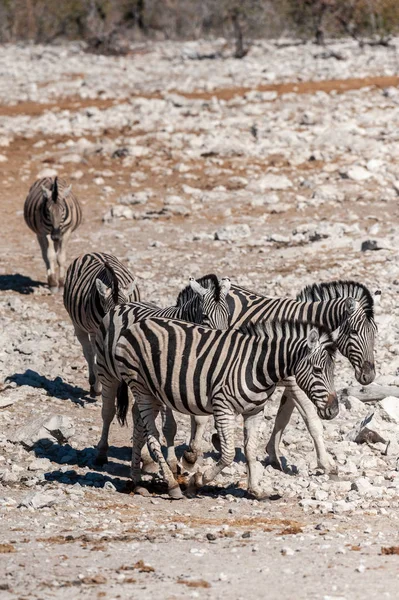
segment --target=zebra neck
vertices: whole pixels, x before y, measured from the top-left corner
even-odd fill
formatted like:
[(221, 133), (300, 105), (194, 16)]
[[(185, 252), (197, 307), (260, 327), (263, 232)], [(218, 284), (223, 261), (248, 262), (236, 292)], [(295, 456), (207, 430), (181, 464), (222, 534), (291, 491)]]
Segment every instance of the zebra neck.
[(320, 321), (316, 321), (316, 323), (322, 325), (331, 331), (336, 330), (347, 318), (346, 298), (340, 298), (338, 299), (333, 299), (319, 303), (323, 305), (323, 310), (321, 314), (322, 315)]
[(202, 312), (200, 309), (200, 300), (198, 296), (194, 296), (188, 300), (182, 305), (178, 307), (179, 309), (178, 314), (178, 318), (186, 319), (200, 324), (202, 319)]
[(303, 357), (306, 352), (307, 344), (303, 338), (294, 338), (277, 336), (274, 338), (263, 339), (262, 348), (256, 359), (256, 369), (258, 381), (267, 385), (272, 382), (276, 384), (290, 376), (294, 375), (296, 365)]

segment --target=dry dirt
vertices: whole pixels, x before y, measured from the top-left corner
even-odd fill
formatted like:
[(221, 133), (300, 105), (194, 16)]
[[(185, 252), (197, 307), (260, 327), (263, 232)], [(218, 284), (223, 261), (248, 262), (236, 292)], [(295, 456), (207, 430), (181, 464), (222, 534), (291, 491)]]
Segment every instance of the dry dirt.
[[(197, 498), (174, 503), (157, 488), (149, 499), (122, 492), (128, 474), (129, 430), (113, 425), (111, 459), (107, 469), (98, 471), (97, 486), (86, 479), (83, 496), (74, 493), (73, 485), (57, 484), (67, 494), (69, 502), (45, 509), (16, 509), (12, 502), (3, 504), (0, 520), (0, 594), (1, 600), (63, 598), (105, 599), (152, 598), (258, 598), (300, 600), (356, 600), (362, 598), (398, 598), (399, 589), (398, 523), (387, 510), (362, 510), (357, 514), (311, 514), (300, 508), (296, 497), (260, 502), (242, 497), (235, 486), (210, 488)], [(249, 246), (237, 253), (235, 246), (205, 239), (194, 244), (186, 240), (196, 232), (212, 231), (225, 224), (224, 214), (211, 204), (192, 211), (188, 217), (159, 214), (157, 218), (103, 223), (102, 217), (118, 196), (131, 190), (130, 175), (137, 169), (147, 176), (141, 189), (153, 189), (152, 207), (161, 211), (164, 194), (187, 185), (209, 191), (220, 185), (230, 190), (232, 176), (245, 177), (251, 168), (265, 174), (272, 168), (293, 179), (324, 169), (326, 162), (321, 158), (293, 166), (279, 153), (256, 159), (245, 156), (220, 157), (204, 156), (194, 162), (188, 158), (189, 175), (176, 168), (185, 157), (164, 149), (161, 140), (147, 136), (145, 144), (163, 160), (164, 172), (154, 169), (147, 158), (136, 157), (129, 166), (101, 151), (85, 157), (83, 164), (63, 164), (62, 177), (70, 178), (80, 168), (84, 175), (72, 184), (83, 205), (84, 223), (70, 243), (69, 258), (90, 250), (110, 251), (126, 261), (139, 278), (143, 299), (170, 304), (191, 273), (199, 275), (214, 271), (269, 294), (290, 293), (283, 277), (297, 273), (304, 284), (339, 273), (380, 286), (381, 281), (394, 279), (383, 274), (386, 255), (364, 253), (342, 246), (330, 251), (329, 242), (314, 252), (299, 247), (290, 253), (280, 252), (280, 245)], [(40, 319), (41, 310), (55, 312), (60, 323), (69, 325), (60, 295), (50, 295), (44, 283), (44, 267), (35, 240), (23, 222), (22, 209), (27, 190), (42, 168), (52, 166), (64, 151), (69, 136), (45, 136), (45, 147), (37, 147), (43, 136), (15, 137), (4, 151), (9, 161), (0, 164), (1, 193), (0, 296), (25, 300)], [(78, 432), (78, 451), (96, 444), (101, 423), (100, 402), (91, 403), (78, 389), (87, 389), (85, 362), (69, 327), (70, 356), (64, 370), (55, 372), (72, 391), (69, 398), (28, 398), (9, 409), (13, 422), (25, 423), (38, 414), (58, 412), (73, 418)], [(399, 212), (397, 198), (388, 201), (372, 200), (373, 182), (367, 182), (368, 196), (353, 204), (317, 206), (318, 221), (356, 222), (363, 233), (377, 221), (398, 228)], [(305, 94), (399, 85), (399, 76), (372, 76), (362, 79), (298, 82), (257, 86), (258, 91)], [(40, 115), (46, 111), (75, 110), (95, 106), (101, 110), (117, 104), (118, 100), (62, 97), (50, 105), (31, 102), (0, 106), (0, 116)], [(292, 229), (313, 217), (316, 208), (307, 204), (300, 213), (293, 204), (285, 213), (268, 215), (267, 229)], [(189, 99), (228, 99), (245, 95), (249, 88), (240, 87), (204, 92), (178, 92)], [(229, 223), (262, 219), (263, 207), (232, 204)], [(110, 130), (86, 138), (99, 144), (126, 135), (141, 135), (137, 128), (133, 131)], [(19, 482), (0, 489), (0, 495), (19, 503), (29, 490)], [(103, 194), (93, 179), (108, 169), (113, 171), (111, 194)], [(52, 488), (52, 477), (61, 466), (54, 463), (40, 489)], [(107, 480), (115, 483), (119, 491), (108, 491), (101, 487)], [(211, 165), (218, 165), (218, 174), (209, 174)], [(141, 97), (155, 98), (159, 95), (142, 93)], [(245, 487), (245, 478), (241, 477), (239, 490)], [(185, 434), (180, 434), (179, 445), (184, 444)], [(23, 318), (15, 317), (16, 327)], [(323, 481), (312, 475), (312, 481)]]

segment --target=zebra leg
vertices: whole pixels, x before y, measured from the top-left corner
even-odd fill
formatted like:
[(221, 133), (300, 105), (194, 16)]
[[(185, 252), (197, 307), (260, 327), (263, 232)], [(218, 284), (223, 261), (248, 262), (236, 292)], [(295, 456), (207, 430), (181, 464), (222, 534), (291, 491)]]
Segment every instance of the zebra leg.
[(47, 273), (48, 284), (52, 292), (57, 291), (58, 284), (56, 274), (56, 254), (53, 242), (50, 235), (45, 236), (37, 235), (37, 237), (41, 250), (43, 259), (46, 267)]
[(317, 466), (327, 473), (336, 473), (337, 469), (334, 461), (326, 450), (323, 438), (323, 425), (317, 414), (316, 408), (304, 392), (296, 384), (289, 390), (293, 403), (300, 413), (313, 440), (315, 447), (317, 458)]
[(66, 255), (66, 249), (69, 238), (71, 234), (71, 231), (66, 231), (60, 238), (57, 253), (57, 260), (59, 268), (59, 280), (58, 282), (60, 288), (64, 286), (65, 275)]
[(110, 380), (102, 380), (102, 418), (103, 424), (101, 437), (99, 442), (97, 445), (98, 454), (95, 460), (95, 464), (102, 465), (108, 462), (107, 454), (109, 446), (108, 443), (109, 428), (114, 418), (116, 411), (115, 399), (119, 383), (120, 382), (115, 379)]
[(96, 348), (95, 344), (96, 334), (90, 334), (89, 339), (90, 339), (91, 351), (92, 362), (91, 366), (92, 370), (90, 375), (90, 366), (89, 362), (89, 375), (90, 391), (90, 395), (93, 397), (97, 396), (101, 394), (101, 383), (98, 377), (98, 371), (96, 361)]
[(162, 476), (167, 484), (169, 496), (174, 499), (181, 499), (183, 496), (179, 485), (175, 479), (172, 472), (163, 456), (161, 446), (159, 440), (159, 433), (156, 426), (154, 414), (154, 408), (159, 406), (155, 398), (151, 396), (144, 396), (135, 392), (135, 399), (142, 419), (144, 424), (147, 436), (147, 443), (150, 451), (160, 466)]
[(263, 409), (256, 414), (248, 415), (244, 415), (244, 451), (246, 458), (248, 467), (248, 492), (259, 498), (265, 495), (261, 490), (257, 473), (257, 469), (258, 465), (257, 458), (258, 442), (260, 426), (263, 420)]
[(184, 458), (188, 463), (193, 464), (198, 460), (198, 456), (202, 453), (202, 445), (204, 433), (208, 422), (209, 416), (191, 416), (191, 437), (190, 441), (189, 448), (184, 454)]
[(132, 482), (135, 488), (141, 481), (141, 471), (140, 467), (141, 455), (145, 442), (145, 430), (143, 421), (141, 418), (139, 410), (136, 402), (134, 402), (132, 408), (133, 430), (132, 450), (131, 473)]
[(279, 448), (282, 436), (283, 433), (290, 419), (295, 406), (294, 402), (287, 392), (284, 393), (280, 401), (280, 404), (275, 421), (272, 433), (266, 447), (266, 451), (269, 456), (269, 462), (273, 467), (282, 471), (284, 470), (280, 459), (280, 452)]
[(218, 407), (214, 405), (214, 411), (215, 425), (220, 439), (221, 451), (221, 455), (219, 461), (213, 466), (202, 472), (197, 472), (190, 481), (189, 488), (198, 488), (203, 486), (215, 479), (218, 474), (227, 466), (233, 462), (235, 454), (235, 443), (234, 439), (235, 421), (235, 415), (230, 409), (225, 406)]
[(175, 418), (171, 409), (165, 406), (161, 406), (162, 426), (163, 432), (166, 442), (167, 449), (166, 454), (166, 460), (173, 474), (176, 475), (178, 471), (178, 463), (177, 458), (175, 452), (175, 439), (177, 431), (177, 427)]
[(102, 389), (98, 389), (98, 382), (96, 388), (96, 382), (98, 381), (97, 376), (95, 364), (95, 352), (94, 345), (90, 340), (89, 334), (85, 331), (75, 326), (75, 333), (82, 347), (84, 356), (87, 362), (89, 371), (90, 397), (94, 397), (100, 394)]

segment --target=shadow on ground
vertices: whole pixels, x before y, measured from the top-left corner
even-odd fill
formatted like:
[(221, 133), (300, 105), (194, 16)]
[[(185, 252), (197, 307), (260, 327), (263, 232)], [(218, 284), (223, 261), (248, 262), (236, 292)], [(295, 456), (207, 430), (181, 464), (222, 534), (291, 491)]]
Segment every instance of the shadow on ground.
[(47, 285), (43, 282), (34, 280), (27, 276), (18, 273), (12, 274), (0, 275), (0, 291), (15, 291), (21, 294), (27, 295), (33, 293), (34, 288), (43, 287)]
[(29, 386), (35, 388), (41, 388), (47, 391), (50, 395), (59, 399), (65, 400), (67, 399), (79, 404), (83, 405), (88, 402), (95, 402), (88, 396), (88, 392), (84, 390), (80, 387), (71, 385), (63, 381), (61, 377), (56, 377), (53, 381), (39, 374), (35, 371), (29, 369), (22, 373), (16, 373), (7, 377), (6, 379), (6, 383), (13, 382), (20, 386)]

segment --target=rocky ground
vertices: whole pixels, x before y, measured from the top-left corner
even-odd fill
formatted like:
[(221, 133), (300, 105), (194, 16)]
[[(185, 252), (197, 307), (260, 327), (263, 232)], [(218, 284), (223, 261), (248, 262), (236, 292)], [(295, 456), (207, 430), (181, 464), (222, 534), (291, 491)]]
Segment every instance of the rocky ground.
[[(0, 239), (0, 587), (2, 598), (129, 598), (133, 597), (198, 598), (280, 598), (330, 600), (397, 597), (399, 565), (398, 513), (399, 503), (399, 325), (399, 206), (399, 61), (395, 48), (359, 47), (348, 41), (331, 46), (344, 60), (336, 60), (313, 45), (255, 44), (245, 60), (232, 60), (224, 41), (138, 45), (127, 58), (89, 56), (78, 44), (49, 47), (5, 46), (0, 54), (0, 164), (2, 231)], [(129, 430), (113, 424), (111, 460), (103, 470), (91, 466), (101, 425), (100, 402), (89, 401), (85, 362), (60, 298), (46, 290), (44, 268), (37, 243), (23, 222), (22, 209), (29, 185), (39, 176), (56, 174), (70, 179), (84, 209), (84, 223), (70, 243), (69, 258), (89, 250), (112, 251), (136, 273), (143, 298), (164, 305), (171, 304), (189, 276), (214, 272), (248, 288), (273, 296), (293, 295), (310, 282), (352, 277), (383, 293), (377, 316), (378, 327), (376, 396), (389, 399), (365, 405), (349, 364), (337, 359), (336, 388), (342, 391), (340, 416), (325, 425), (325, 441), (338, 466), (338, 476), (317, 473), (312, 443), (298, 415), (288, 427), (283, 446), (288, 471), (280, 473), (267, 466), (264, 448), (279, 401), (268, 405), (258, 458), (263, 461), (262, 482), (271, 482), (278, 500), (259, 502), (246, 497), (241, 423), (237, 421), (237, 462), (196, 498), (172, 503), (157, 485), (148, 499), (128, 493)], [(358, 445), (353, 440), (366, 421), (386, 442)], [(188, 420), (181, 417), (178, 439), (180, 455), (188, 438)], [(203, 58), (219, 52), (218, 59)]]

